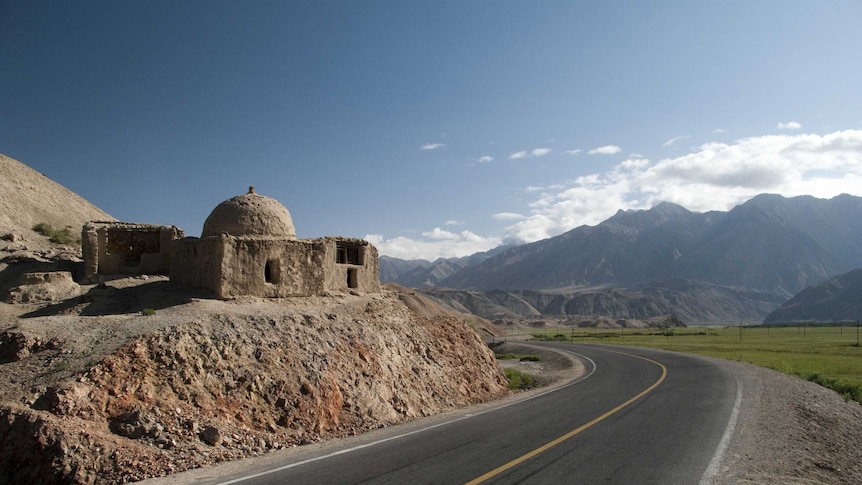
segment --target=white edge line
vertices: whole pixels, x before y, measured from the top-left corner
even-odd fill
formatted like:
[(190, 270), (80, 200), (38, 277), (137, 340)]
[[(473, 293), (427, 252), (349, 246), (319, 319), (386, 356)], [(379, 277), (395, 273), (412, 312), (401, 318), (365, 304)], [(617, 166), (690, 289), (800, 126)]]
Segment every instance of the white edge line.
[(217, 485), (229, 485), (242, 482), (317, 461), (356, 451), (430, 430), (498, 410), (521, 403), (567, 388), (588, 378), (596, 372), (596, 365), (594, 361), (583, 355), (564, 350), (565, 351), (589, 361), (592, 365), (592, 370), (587, 374), (576, 379), (565, 385), (539, 393), (522, 400), (518, 400), (483, 411), (469, 414), (447, 421), (394, 436), (385, 438), (372, 442), (337, 451), (324, 455), (300, 461), (272, 469), (223, 482), (219, 481)]
[(742, 384), (737, 377), (737, 390), (734, 404), (728, 424), (713, 457), (699, 483), (699, 485), (708, 485), (712, 484), (718, 473), (725, 454), (737, 423), (741, 406), (742, 396)]

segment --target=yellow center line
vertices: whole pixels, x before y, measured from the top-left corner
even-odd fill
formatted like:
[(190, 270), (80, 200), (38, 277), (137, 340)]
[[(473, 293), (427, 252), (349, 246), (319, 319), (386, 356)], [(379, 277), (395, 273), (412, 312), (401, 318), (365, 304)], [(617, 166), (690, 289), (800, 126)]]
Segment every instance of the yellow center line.
[(648, 358), (636, 355), (605, 349), (600, 349), (603, 350), (633, 357), (652, 363), (658, 366), (662, 369), (662, 374), (658, 380), (638, 394), (604, 414), (565, 434), (493, 470), (488, 472), (481, 476), (466, 483), (465, 485), (477, 485), (490, 479), (558, 445), (618, 412), (652, 391), (664, 381), (667, 375), (667, 369), (663, 364)]

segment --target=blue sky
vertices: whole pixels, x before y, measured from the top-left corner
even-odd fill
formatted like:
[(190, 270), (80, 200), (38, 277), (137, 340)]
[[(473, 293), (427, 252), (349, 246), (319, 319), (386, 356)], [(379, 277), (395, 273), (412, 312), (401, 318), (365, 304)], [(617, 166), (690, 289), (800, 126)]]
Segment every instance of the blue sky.
[(829, 197), (842, 193), (862, 195), (862, 1), (515, 2), (511, 1), (199, 2), (136, 1), (38, 2), (0, 0), (0, 150), (71, 189), (120, 220), (175, 225), (196, 237), (212, 207), (252, 186), (289, 208), (300, 238), (336, 235), (368, 238), (384, 254), (408, 259), (462, 256), (503, 244), (534, 241), (606, 219), (620, 209), (643, 209), (668, 200), (696, 211), (725, 210), (761, 192)]

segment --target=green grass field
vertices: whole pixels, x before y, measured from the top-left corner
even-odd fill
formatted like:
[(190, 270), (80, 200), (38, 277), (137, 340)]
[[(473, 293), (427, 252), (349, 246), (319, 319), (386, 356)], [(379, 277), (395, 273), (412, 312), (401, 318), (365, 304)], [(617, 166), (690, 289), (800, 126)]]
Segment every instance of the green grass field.
[(532, 332), (533, 338), (539, 340), (560, 340), (580, 342), (599, 342), (617, 345), (627, 345), (658, 348), (675, 351), (703, 355), (751, 363), (807, 379), (835, 390), (846, 398), (862, 402), (862, 349), (859, 345), (859, 328), (854, 324), (840, 325), (724, 327), (696, 327), (664, 329), (562, 329)]

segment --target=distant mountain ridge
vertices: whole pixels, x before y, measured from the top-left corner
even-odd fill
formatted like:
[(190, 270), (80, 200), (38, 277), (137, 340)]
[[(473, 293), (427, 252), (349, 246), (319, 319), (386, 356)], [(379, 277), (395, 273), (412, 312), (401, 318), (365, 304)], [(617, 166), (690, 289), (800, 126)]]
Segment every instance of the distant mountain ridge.
[(808, 285), (862, 266), (862, 252), (853, 250), (862, 238), (862, 198), (844, 195), (827, 200), (804, 196), (789, 199), (775, 195), (760, 195), (728, 212), (695, 213), (675, 204), (662, 203), (649, 210), (621, 212), (596, 226), (581, 226), (556, 237), (511, 248), (474, 266), (469, 267), (441, 281), (438, 286), (467, 289), (546, 289), (607, 284), (626, 287), (676, 279), (703, 281), (726, 286), (748, 288), (792, 295)]
[(619, 319), (641, 320), (663, 315), (673, 315), (684, 322), (692, 323), (751, 322), (760, 321), (764, 315), (783, 302), (784, 298), (770, 293), (724, 287), (707, 283), (677, 280), (632, 289), (612, 288), (555, 293), (526, 290), (493, 290), (487, 291), (429, 288), (421, 290), (423, 294), (456, 310), (476, 314), (491, 320), (534, 318), (548, 315), (567, 316), (601, 316)]
[(764, 319), (764, 323), (816, 321), (820, 322), (857, 321), (862, 320), (862, 269), (857, 269), (805, 289), (773, 311)]
[(386, 256), (380, 256), (380, 281), (385, 282), (394, 282), (400, 285), (414, 288), (436, 287), (440, 282), (466, 268), (477, 264), (492, 256), (498, 254), (511, 246), (501, 246), (485, 252), (481, 252), (458, 258), (439, 258), (432, 262), (424, 260), (403, 260)]
[[(727, 212), (694, 213), (676, 204), (662, 203), (648, 210), (622, 211), (596, 226), (582, 226), (555, 237), (502, 250), (476, 264), (468, 265), (441, 279), (444, 272), (425, 280), (395, 281), (406, 286), (448, 288), (460, 290), (522, 292), (532, 291), (568, 293), (573, 302), (584, 298), (582, 288), (607, 288), (593, 293), (607, 299), (616, 288), (615, 304), (605, 310), (610, 317), (614, 313), (638, 314), (647, 308), (689, 315), (692, 321), (759, 320), (801, 289), (862, 266), (862, 198), (843, 194), (830, 199), (818, 199), (810, 196), (788, 197), (763, 193)], [(684, 288), (656, 293), (646, 290), (665, 287), (669, 282), (686, 282)], [(645, 295), (666, 303), (646, 302)], [(429, 273), (431, 263), (421, 271)]]

